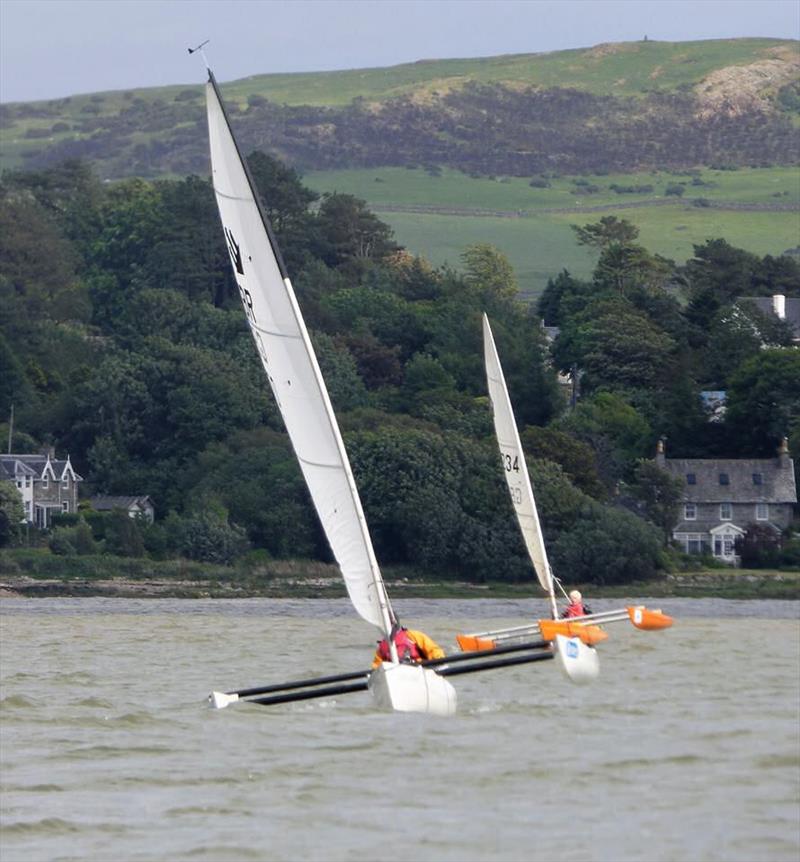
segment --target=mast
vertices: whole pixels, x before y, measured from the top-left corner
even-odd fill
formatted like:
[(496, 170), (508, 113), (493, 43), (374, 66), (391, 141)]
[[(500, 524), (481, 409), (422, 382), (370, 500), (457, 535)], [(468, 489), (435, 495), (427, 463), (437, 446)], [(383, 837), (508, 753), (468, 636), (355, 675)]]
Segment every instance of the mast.
[(361, 503), (335, 414), (277, 240), (235, 136), (213, 72), (208, 67), (207, 103), (213, 184), (233, 270), (251, 332), (317, 512), (356, 611), (389, 638), (397, 619), (390, 604), (371, 541)]

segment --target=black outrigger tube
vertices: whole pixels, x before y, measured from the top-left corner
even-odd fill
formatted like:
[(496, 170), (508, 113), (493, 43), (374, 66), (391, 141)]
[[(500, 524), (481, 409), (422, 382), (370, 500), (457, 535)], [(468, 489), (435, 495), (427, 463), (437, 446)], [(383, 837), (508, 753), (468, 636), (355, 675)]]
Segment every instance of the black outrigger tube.
[[(248, 699), (246, 702), (268, 705), (319, 698), (366, 690), (369, 684), (370, 670), (292, 681), (255, 688), (245, 689), (225, 693)], [(540, 640), (500, 647), (490, 650), (458, 654), (453, 656), (422, 661), (417, 663), (421, 667), (438, 668), (437, 673), (442, 676), (452, 676), (553, 659), (554, 655), (547, 641)], [(253, 696), (272, 692), (286, 692), (265, 697)], [(517, 656), (509, 656), (508, 653), (525, 653)], [(330, 683), (349, 683), (336, 686)]]

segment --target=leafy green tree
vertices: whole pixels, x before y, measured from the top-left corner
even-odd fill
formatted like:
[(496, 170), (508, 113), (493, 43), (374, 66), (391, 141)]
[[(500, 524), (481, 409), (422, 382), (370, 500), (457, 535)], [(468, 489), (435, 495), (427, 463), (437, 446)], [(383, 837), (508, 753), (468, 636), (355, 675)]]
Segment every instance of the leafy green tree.
[(338, 193), (325, 193), (319, 209), (317, 222), (320, 233), (321, 256), (325, 263), (334, 267), (346, 267), (355, 274), (363, 274), (365, 262), (379, 260), (396, 251), (398, 247), (394, 241), (392, 229), (373, 214), (364, 201), (351, 195)]
[(554, 571), (566, 583), (592, 583), (600, 585), (620, 584), (655, 579), (663, 568), (658, 530), (629, 512), (606, 508), (594, 504), (582, 510), (579, 525), (561, 535), (552, 547), (551, 557)]
[(138, 264), (135, 281), (139, 288), (169, 289), (183, 294), (196, 303), (200, 301), (209, 302), (218, 307), (233, 303), (238, 304), (238, 291), (232, 274), (229, 255), (225, 243), (212, 187), (210, 181), (191, 176), (179, 181), (159, 181), (153, 187), (160, 211), (160, 225), (149, 246), (142, 248), (142, 256)]
[(25, 518), (22, 496), (12, 482), (0, 481), (0, 547), (4, 547), (12, 544), (17, 541), (21, 533), (21, 526)]
[(337, 412), (352, 410), (367, 405), (367, 390), (359, 374), (355, 360), (347, 347), (325, 333), (313, 333), (314, 347), (331, 400)]
[(528, 456), (539, 460), (544, 459), (560, 465), (568, 479), (579, 489), (593, 498), (601, 500), (606, 497), (607, 493), (598, 473), (595, 454), (589, 445), (563, 430), (553, 427), (543, 427), (528, 426), (520, 435), (522, 446)]
[(639, 234), (639, 229), (625, 219), (619, 219), (615, 216), (605, 216), (595, 223), (589, 223), (583, 226), (571, 225), (572, 230), (576, 233), (578, 244), (595, 248), (601, 251), (613, 245), (627, 245), (632, 244)]
[(634, 480), (629, 489), (636, 500), (640, 502), (643, 515), (662, 531), (664, 547), (668, 546), (673, 530), (679, 519), (679, 505), (683, 495), (684, 482), (663, 470), (650, 460), (640, 459), (634, 471)]
[(549, 279), (545, 289), (539, 299), (537, 306), (537, 313), (547, 326), (560, 326), (566, 315), (565, 312), (571, 304), (570, 300), (580, 297), (580, 302), (585, 302), (591, 294), (592, 290), (591, 286), (572, 277), (565, 268), (554, 278)]
[(443, 390), (448, 391), (453, 389), (455, 381), (447, 372), (436, 358), (427, 354), (420, 353), (413, 356), (405, 366), (405, 373), (404, 388), (408, 401), (413, 404), (414, 400), (423, 392), (435, 390)]
[(0, 416), (6, 417), (10, 414), (11, 404), (23, 404), (30, 396), (30, 388), (22, 364), (0, 330)]
[(595, 284), (604, 289), (610, 289), (622, 294), (628, 294), (636, 287), (645, 287), (652, 290), (662, 288), (666, 283), (673, 270), (673, 264), (660, 256), (652, 256), (641, 246), (633, 244), (613, 243), (604, 248), (593, 275)]
[(318, 227), (309, 209), (319, 198), (318, 194), (303, 185), (300, 176), (295, 169), (287, 166), (261, 151), (255, 151), (248, 156), (248, 164), (268, 217), (275, 230), (280, 248), (290, 272), (297, 272), (309, 258), (313, 247), (319, 241), (317, 234)]
[(673, 339), (630, 303), (621, 297), (599, 299), (589, 305), (581, 315), (572, 319), (565, 324), (554, 346), (555, 359), (561, 369), (568, 370), (577, 365), (584, 374), (581, 384), (583, 390), (590, 391), (605, 388), (623, 391), (634, 389), (658, 389), (664, 370), (676, 346)]
[(28, 331), (31, 319), (42, 319), (50, 321), (87, 320), (90, 311), (85, 288), (77, 274), (78, 258), (70, 242), (65, 237), (59, 225), (47, 211), (35, 201), (25, 198), (0, 198), (0, 271), (4, 283), (1, 289), (4, 305), (8, 302), (11, 306), (4, 314), (10, 313)]
[(224, 513), (218, 512), (210, 508), (199, 512), (183, 520), (180, 530), (180, 549), (184, 557), (199, 561), (229, 565), (248, 550), (249, 545), (242, 529), (229, 523)]
[(489, 243), (476, 243), (467, 246), (461, 256), (465, 267), (465, 282), (477, 299), (482, 310), (489, 313), (517, 299), (519, 295), (519, 287), (509, 260), (499, 249)]
[(748, 568), (778, 568), (781, 560), (781, 535), (773, 528), (767, 525), (751, 523), (746, 528), (744, 536), (736, 539), (736, 553), (740, 556), (742, 566)]
[(744, 363), (731, 378), (727, 393), (727, 407), (725, 423), (732, 444), (738, 452), (749, 457), (773, 455), (782, 438), (797, 421), (800, 411), (800, 352), (792, 348), (765, 349)]
[(179, 480), (182, 500), (218, 500), (230, 523), (243, 529), (253, 546), (268, 551), (274, 558), (317, 557), (328, 555), (324, 541), (301, 473), (287, 436), (283, 433), (261, 427), (248, 431), (238, 431), (219, 443), (209, 444), (199, 456), (196, 464), (186, 468)]
[(620, 394), (600, 392), (580, 401), (574, 410), (560, 420), (557, 427), (574, 435), (589, 445), (596, 454), (598, 471), (606, 486), (611, 492), (619, 480), (637, 459), (647, 455), (653, 432), (646, 419)]
[(704, 245), (694, 245), (694, 257), (687, 262), (683, 272), (689, 287), (688, 319), (707, 332), (711, 321), (721, 306), (730, 304), (736, 297), (749, 295), (753, 277), (759, 266), (759, 260), (757, 256), (732, 246), (723, 239), (707, 240)]
[(107, 552), (119, 556), (139, 558), (145, 556), (145, 547), (139, 522), (135, 519), (130, 517), (127, 512), (117, 510), (110, 513), (105, 528), (105, 548)]

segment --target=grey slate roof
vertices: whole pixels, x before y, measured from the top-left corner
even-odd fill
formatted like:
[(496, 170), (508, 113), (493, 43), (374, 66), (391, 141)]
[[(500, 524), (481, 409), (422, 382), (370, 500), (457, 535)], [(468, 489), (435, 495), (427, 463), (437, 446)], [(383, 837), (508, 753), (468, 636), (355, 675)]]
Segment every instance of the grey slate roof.
[(116, 509), (128, 510), (133, 505), (145, 506), (148, 504), (152, 506), (152, 502), (148, 496), (142, 495), (134, 496), (97, 496), (90, 499), (92, 508), (98, 511), (108, 511)]
[[(0, 454), (0, 478), (14, 480), (19, 476), (29, 476), (40, 479), (46, 466), (48, 459), (47, 455), (37, 454)], [(60, 460), (51, 458), (50, 463), (56, 476), (60, 479), (69, 460)], [(82, 477), (77, 474), (70, 464), (70, 466), (78, 481), (82, 481)]]
[[(665, 459), (661, 466), (673, 475), (687, 482), (687, 474), (695, 474), (695, 485), (685, 484), (683, 500), (694, 502), (715, 503), (727, 502), (736, 503), (797, 503), (797, 493), (792, 460), (786, 457), (782, 465), (777, 458), (769, 459)], [(728, 485), (720, 484), (720, 474), (728, 474)], [(761, 484), (755, 484), (753, 474), (761, 474)]]

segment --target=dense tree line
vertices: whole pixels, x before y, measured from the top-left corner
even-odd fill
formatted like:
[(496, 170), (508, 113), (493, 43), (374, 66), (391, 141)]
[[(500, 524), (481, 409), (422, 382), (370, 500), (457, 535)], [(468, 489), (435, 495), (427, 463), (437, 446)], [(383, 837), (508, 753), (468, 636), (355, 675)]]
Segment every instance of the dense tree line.
[[(734, 300), (740, 295), (800, 294), (800, 270), (791, 258), (758, 258), (718, 240), (705, 243), (681, 266), (639, 247), (634, 226), (611, 218), (577, 228), (577, 238), (598, 253), (594, 277), (585, 283), (565, 272), (550, 282), (536, 310), (520, 301), (513, 271), (498, 250), (480, 243), (465, 250), (461, 270), (437, 268), (397, 247), (390, 230), (355, 197), (337, 194), (316, 198), (293, 170), (258, 152), (249, 161), (281, 243), (341, 425), (380, 560), (429, 573), (473, 579), (527, 580), (531, 575), (498, 462), (483, 372), (480, 315), (490, 315), (526, 447), (554, 566), (566, 581), (621, 582), (662, 572), (676, 490), (648, 472), (655, 440), (666, 434), (672, 456), (770, 454), (786, 432), (799, 448), (800, 352), (790, 348), (787, 327)], [(48, 170), (5, 174), (0, 185), (0, 416), (15, 412), (13, 450), (30, 452), (47, 443), (70, 455), (89, 493), (149, 494), (157, 504), (157, 524), (137, 532), (127, 523), (87, 515), (63, 526), (49, 539), (54, 553), (174, 554), (226, 563), (252, 553), (327, 559), (329, 552), (251, 341), (232, 278), (211, 188), (205, 179), (100, 182), (82, 162), (68, 162)], [(725, 422), (709, 423), (698, 398), (703, 388), (727, 388), (730, 406)], [(571, 411), (557, 384), (556, 370), (580, 369), (581, 399)], [(14, 540), (14, 500), (0, 500), (0, 543)], [(540, 318), (561, 328), (551, 360)]]
[[(528, 176), (556, 171), (565, 174), (630, 172), (654, 169), (690, 169), (701, 165), (734, 167), (796, 164), (800, 154), (790, 108), (778, 100), (773, 110), (746, 109), (708, 113), (691, 91), (648, 92), (635, 99), (596, 95), (571, 88), (519, 88), (472, 82), (442, 94), (429, 94), (424, 101), (408, 95), (373, 104), (358, 98), (345, 107), (283, 106), (253, 94), (241, 110), (234, 102), (237, 132), (246, 148), (268, 151), (303, 169), (431, 165), (453, 167), (472, 174)], [(205, 113), (199, 89), (180, 92), (173, 100), (132, 98), (114, 115), (88, 104), (71, 125), (57, 120), (50, 129), (32, 128), (37, 137), (21, 153), (27, 167), (42, 168), (75, 158), (91, 159), (107, 177), (207, 174), (208, 160)], [(32, 111), (58, 118), (59, 101), (46, 106), (3, 105), (6, 125), (28, 118)]]

